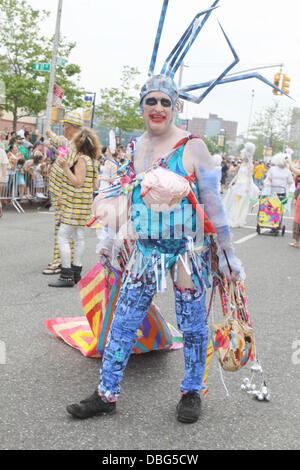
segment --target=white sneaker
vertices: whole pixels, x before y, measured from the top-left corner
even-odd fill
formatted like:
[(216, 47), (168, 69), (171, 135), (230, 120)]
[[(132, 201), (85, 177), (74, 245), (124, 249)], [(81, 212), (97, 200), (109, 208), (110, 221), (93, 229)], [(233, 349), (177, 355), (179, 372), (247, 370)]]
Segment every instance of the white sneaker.
[(37, 198), (46, 199), (47, 197), (42, 193), (37, 192), (36, 195)]

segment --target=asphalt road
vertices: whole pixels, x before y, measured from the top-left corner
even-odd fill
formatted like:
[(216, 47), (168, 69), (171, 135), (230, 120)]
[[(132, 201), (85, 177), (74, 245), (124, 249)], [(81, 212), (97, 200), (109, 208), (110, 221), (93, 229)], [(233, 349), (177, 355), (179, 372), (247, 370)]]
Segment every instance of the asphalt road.
[[(0, 220), (0, 280), (1, 297), (0, 336), (2, 351), (0, 355), (0, 407), (1, 449), (56, 450), (139, 450), (266, 449), (299, 449), (300, 428), (299, 417), (300, 408), (299, 391), (300, 357), (300, 307), (299, 284), (300, 273), (299, 250), (288, 247), (289, 233), (284, 236), (255, 235), (255, 216), (248, 215), (248, 228), (233, 230), (236, 251), (245, 266), (248, 304), (252, 322), (256, 330), (257, 348), (272, 397), (269, 403), (256, 401), (242, 392), (240, 386), (243, 378), (250, 375), (248, 369), (235, 373), (223, 373), (230, 396), (226, 397), (215, 358), (211, 362), (208, 381), (209, 393), (203, 404), (202, 418), (194, 425), (184, 425), (176, 421), (175, 408), (180, 397), (179, 386), (183, 376), (183, 351), (155, 352), (140, 356), (132, 356), (126, 370), (117, 414), (111, 417), (99, 417), (84, 421), (75, 421), (66, 413), (65, 406), (89, 395), (96, 389), (100, 359), (82, 357), (81, 353), (55, 338), (45, 327), (44, 321), (51, 318), (83, 315), (77, 288), (69, 289), (52, 289), (47, 286), (49, 278), (40, 274), (51, 258), (53, 219), (53, 213), (30, 211), (23, 215), (9, 209)], [(93, 229), (87, 229), (84, 274), (96, 264), (96, 237)], [(176, 325), (173, 303), (173, 294), (171, 288), (167, 294), (160, 295), (156, 301), (168, 321)], [(291, 231), (292, 219), (286, 219), (287, 230)]]

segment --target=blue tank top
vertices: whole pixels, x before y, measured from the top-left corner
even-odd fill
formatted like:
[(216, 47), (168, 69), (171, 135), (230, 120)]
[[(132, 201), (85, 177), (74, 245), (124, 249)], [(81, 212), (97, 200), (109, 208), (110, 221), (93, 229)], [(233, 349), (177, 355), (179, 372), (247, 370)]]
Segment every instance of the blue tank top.
[[(186, 244), (187, 238), (189, 236), (195, 237), (196, 233), (199, 229), (200, 224), (195, 211), (187, 198), (183, 198), (176, 208), (171, 211), (165, 212), (155, 212), (148, 208), (141, 197), (141, 186), (139, 185), (133, 190), (132, 201), (132, 213), (131, 217), (136, 231), (139, 237), (139, 240), (144, 247), (157, 247), (161, 252), (174, 253), (184, 248)], [(188, 176), (183, 166), (183, 154), (185, 146), (183, 145), (176, 151), (168, 161), (168, 168), (183, 177)], [(197, 196), (198, 191), (195, 191)]]

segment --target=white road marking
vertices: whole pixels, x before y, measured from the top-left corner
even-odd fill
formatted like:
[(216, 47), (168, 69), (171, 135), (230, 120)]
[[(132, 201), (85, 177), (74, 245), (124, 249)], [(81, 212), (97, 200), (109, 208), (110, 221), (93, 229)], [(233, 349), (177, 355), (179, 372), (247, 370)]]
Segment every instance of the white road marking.
[[(255, 234), (251, 234), (240, 239), (234, 242), (236, 244), (241, 244), (259, 235), (257, 234), (259, 233), (253, 233)], [(267, 229), (263, 229), (262, 231), (261, 229), (261, 233), (263, 233), (267, 231)], [(255, 229), (256, 231), (256, 228)]]
[[(259, 233), (255, 233), (246, 236), (236, 241), (233, 242), (236, 244), (241, 244), (259, 235), (257, 234)], [(256, 228), (258, 227), (249, 226), (245, 226), (242, 228), (252, 229), (256, 231)], [(264, 233), (269, 231), (269, 229), (264, 228), (266, 229), (261, 229), (261, 233)], [(290, 234), (294, 233), (293, 232), (289, 230), (285, 230), (285, 233)]]

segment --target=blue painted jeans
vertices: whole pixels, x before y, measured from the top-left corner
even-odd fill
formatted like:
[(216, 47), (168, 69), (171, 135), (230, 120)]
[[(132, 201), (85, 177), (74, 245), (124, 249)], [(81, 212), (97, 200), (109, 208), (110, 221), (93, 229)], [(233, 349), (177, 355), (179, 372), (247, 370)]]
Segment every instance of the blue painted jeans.
[[(120, 290), (119, 296), (105, 349), (100, 374), (99, 393), (105, 401), (116, 401), (120, 393), (120, 383), (137, 336), (137, 331), (148, 311), (153, 297), (153, 292), (144, 283), (141, 287), (127, 286)], [(181, 392), (193, 391), (198, 392), (203, 388), (202, 384), (206, 361), (209, 332), (205, 302), (205, 292), (201, 293), (192, 290), (175, 288), (175, 303), (178, 327), (183, 332), (184, 345), (185, 377), (181, 385)]]

